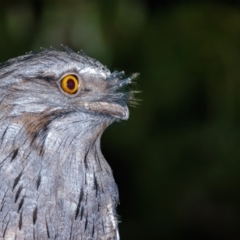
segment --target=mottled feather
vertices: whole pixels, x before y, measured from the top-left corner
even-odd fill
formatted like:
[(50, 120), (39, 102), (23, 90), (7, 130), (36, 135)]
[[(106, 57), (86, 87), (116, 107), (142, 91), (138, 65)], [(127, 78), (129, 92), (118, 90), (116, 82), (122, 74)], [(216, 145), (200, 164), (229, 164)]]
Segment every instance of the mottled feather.
[[(126, 102), (132, 98), (131, 93), (121, 91), (122, 87), (130, 83), (134, 76), (124, 79), (124, 73), (111, 72), (99, 62), (81, 53), (75, 53), (67, 48), (65, 52), (50, 48), (37, 53), (31, 53), (10, 60), (0, 65), (0, 199), (0, 239), (84, 239), (90, 239), (115, 240), (119, 239), (116, 209), (118, 202), (118, 190), (113, 177), (111, 169), (101, 153), (100, 140), (103, 131), (114, 121), (128, 118), (129, 113)], [(81, 88), (75, 95), (69, 95), (63, 92), (60, 85), (60, 80), (67, 74), (73, 74), (81, 78)]]

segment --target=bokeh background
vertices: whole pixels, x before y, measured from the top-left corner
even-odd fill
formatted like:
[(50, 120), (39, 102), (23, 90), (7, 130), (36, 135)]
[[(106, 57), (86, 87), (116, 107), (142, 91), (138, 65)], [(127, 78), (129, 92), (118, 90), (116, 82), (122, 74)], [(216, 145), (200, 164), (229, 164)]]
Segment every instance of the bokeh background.
[(142, 100), (137, 108), (131, 108), (131, 115), (129, 121), (112, 125), (105, 133), (102, 140), (102, 150), (112, 168), (119, 187), (121, 203), (118, 208), (121, 221), (120, 228), (121, 240), (175, 239), (218, 239), (234, 240), (240, 239), (240, 86), (240, 4), (233, 1), (186, 1), (128, 0), (76, 1), (72, 0), (44, 1), (39, 0), (29, 1), (0, 0), (0, 62), (33, 50), (51, 46), (61, 49), (60, 44), (67, 45), (76, 51), (82, 49), (90, 56), (96, 58), (113, 70), (124, 70), (128, 74), (139, 71), (141, 74), (133, 88), (142, 91), (137, 97)]

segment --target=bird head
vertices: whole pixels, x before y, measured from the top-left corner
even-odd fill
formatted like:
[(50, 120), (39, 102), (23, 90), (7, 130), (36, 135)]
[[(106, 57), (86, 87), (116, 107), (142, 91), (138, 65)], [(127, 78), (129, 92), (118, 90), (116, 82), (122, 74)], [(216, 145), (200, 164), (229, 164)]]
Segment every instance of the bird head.
[(137, 74), (125, 78), (124, 72), (112, 72), (98, 61), (87, 56), (82, 52), (76, 53), (68, 49), (65, 51), (61, 51), (53, 49), (49, 49), (36, 53), (30, 53), (10, 60), (0, 65), (0, 85), (1, 117), (2, 121), (9, 120), (16, 123), (20, 129), (24, 126), (28, 133), (33, 139), (40, 136), (46, 137), (46, 132), (51, 130), (62, 134), (64, 131), (70, 133), (75, 137), (87, 132), (91, 129), (91, 137), (94, 137), (104, 130), (111, 123), (116, 120), (126, 120), (129, 116), (129, 111), (127, 106), (127, 102), (132, 99), (132, 92), (121, 91), (125, 86), (130, 84)]
[(18, 113), (25, 112), (32, 113), (41, 112), (49, 108), (56, 109), (60, 107), (67, 112), (81, 110), (92, 114), (96, 113), (101, 115), (101, 117), (111, 118), (112, 120), (121, 119), (126, 120), (129, 116), (129, 112), (126, 103), (131, 97), (131, 93), (118, 91), (123, 87), (131, 83), (131, 80), (136, 77), (136, 74), (124, 79), (124, 72), (116, 72), (111, 73), (108, 68), (104, 66), (98, 61), (87, 56), (83, 53), (76, 53), (72, 51), (61, 51), (50, 49), (36, 53), (32, 53), (16, 58), (10, 60), (0, 65), (1, 76), (2, 103), (10, 104), (10, 106), (18, 105)]

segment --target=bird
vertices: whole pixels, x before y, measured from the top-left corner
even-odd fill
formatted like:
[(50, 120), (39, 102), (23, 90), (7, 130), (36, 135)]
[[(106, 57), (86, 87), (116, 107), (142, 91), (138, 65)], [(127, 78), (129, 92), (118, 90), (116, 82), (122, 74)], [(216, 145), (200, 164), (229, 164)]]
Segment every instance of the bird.
[(114, 122), (118, 122), (129, 118), (129, 104), (134, 101), (133, 92), (130, 87), (137, 74), (133, 74), (127, 77), (123, 71), (111, 71), (100, 62), (86, 55), (83, 51), (75, 52), (66, 46), (63, 50), (52, 48), (44, 49), (11, 59), (0, 65), (0, 239), (13, 240), (32, 239), (109, 240), (119, 240), (118, 217), (116, 210), (119, 200), (118, 189), (111, 169), (104, 157), (101, 150), (101, 137), (106, 128)]

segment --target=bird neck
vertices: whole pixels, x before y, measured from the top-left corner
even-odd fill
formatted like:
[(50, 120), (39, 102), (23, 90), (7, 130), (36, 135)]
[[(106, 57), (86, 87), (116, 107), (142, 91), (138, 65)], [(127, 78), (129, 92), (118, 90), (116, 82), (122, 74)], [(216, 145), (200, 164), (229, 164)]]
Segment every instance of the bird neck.
[[(42, 239), (53, 238), (56, 236), (62, 236), (62, 239), (68, 239), (70, 232), (74, 231), (78, 237), (77, 239), (81, 239), (82, 233), (90, 238), (95, 239), (109, 237), (108, 239), (114, 239), (118, 235), (117, 220), (115, 209), (118, 202), (118, 191), (110, 168), (102, 155), (100, 147), (100, 140), (102, 131), (107, 125), (92, 127), (82, 124), (77, 130), (69, 130), (69, 134), (64, 133), (62, 129), (68, 129), (61, 125), (57, 125), (51, 126), (51, 130), (41, 132), (36, 136), (29, 137), (29, 133), (24, 132), (21, 125), (18, 124), (6, 125), (6, 131), (2, 130), (2, 140), (0, 160), (0, 176), (7, 184), (0, 186), (0, 194), (5, 193), (4, 198), (8, 199), (8, 203), (2, 207), (2, 213), (4, 216), (8, 214), (9, 209), (17, 209), (18, 214), (16, 221), (12, 221), (6, 234), (13, 228), (19, 228), (22, 232), (26, 232), (30, 228), (37, 229), (39, 236), (46, 236)], [(0, 220), (0, 229), (5, 228), (2, 225)], [(20, 141), (22, 145), (17, 145)], [(30, 221), (32, 224), (26, 224)], [(11, 146), (8, 141), (11, 141)]]

